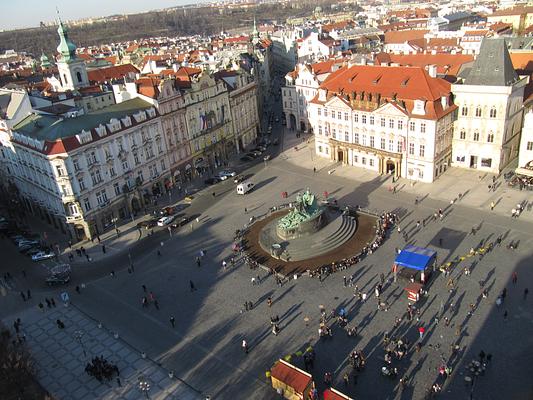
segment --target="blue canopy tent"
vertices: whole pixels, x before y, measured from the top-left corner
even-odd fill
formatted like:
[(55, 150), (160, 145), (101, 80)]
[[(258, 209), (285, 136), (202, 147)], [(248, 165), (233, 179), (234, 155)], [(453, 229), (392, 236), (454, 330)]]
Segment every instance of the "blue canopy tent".
[(426, 248), (410, 245), (403, 248), (396, 258), (394, 262), (397, 266), (399, 266), (417, 270), (420, 271), (424, 271), (433, 264), (436, 259), (436, 251)]

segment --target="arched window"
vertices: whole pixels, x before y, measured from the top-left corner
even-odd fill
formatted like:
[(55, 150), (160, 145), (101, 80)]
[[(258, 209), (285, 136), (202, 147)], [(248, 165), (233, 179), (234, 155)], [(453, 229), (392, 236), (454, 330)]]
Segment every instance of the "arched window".
[(78, 70), (76, 73), (78, 83), (81, 83), (82, 81), (82, 76), (80, 72)]
[(463, 106), (461, 110), (461, 115), (463, 116), (467, 116), (468, 114), (468, 108), (467, 106)]
[[(494, 135), (492, 131), (488, 134), (487, 138), (487, 142), (489, 143), (493, 143), (494, 141)], [(492, 110), (491, 111), (492, 113)]]
[(466, 132), (463, 128), (460, 132), (460, 139), (464, 140), (465, 138), (466, 140)]
[(477, 117), (481, 117), (482, 113), (481, 107), (479, 105), (477, 108), (476, 106), (475, 116)]
[(493, 106), (490, 110), (490, 118), (496, 118), (497, 114), (495, 106), (494, 108)]

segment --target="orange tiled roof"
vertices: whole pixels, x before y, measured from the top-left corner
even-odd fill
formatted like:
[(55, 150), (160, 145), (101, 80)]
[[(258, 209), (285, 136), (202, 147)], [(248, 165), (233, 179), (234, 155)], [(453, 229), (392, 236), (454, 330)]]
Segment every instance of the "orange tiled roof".
[(414, 40), (419, 39), (423, 39), (425, 34), (429, 32), (429, 30), (419, 30), (415, 29), (411, 30), (391, 31), (385, 32), (385, 36), (384, 43), (388, 44), (393, 43), (403, 43)]
[(517, 7), (507, 9), (499, 10), (495, 11), (492, 15), (488, 15), (488, 17), (497, 16), (507, 16), (518, 15), (522, 14), (533, 13), (533, 6), (515, 6)]
[[(357, 65), (349, 67), (344, 67), (330, 74), (328, 78), (319, 87), (328, 91), (328, 98), (333, 95), (370, 94), (374, 96), (379, 94), (383, 99), (401, 101), (405, 101), (406, 112), (410, 113), (414, 106), (414, 100), (426, 100), (426, 114), (418, 118), (437, 119), (454, 110), (456, 106), (452, 106), (444, 110), (440, 101), (441, 97), (450, 97), (451, 84), (443, 79), (430, 77), (427, 71), (419, 67), (390, 67)], [(322, 104), (318, 99), (318, 94), (311, 102)]]
[(101, 68), (90, 70), (88, 71), (88, 75), (89, 81), (94, 82), (102, 83), (106, 81), (110, 81), (116, 79), (120, 79), (127, 75), (131, 73), (135, 74), (139, 72), (137, 68), (131, 64), (125, 64), (109, 67)]
[(524, 71), (533, 72), (533, 51), (525, 52), (519, 51), (521, 52), (511, 52), (510, 55), (513, 66), (516, 70), (520, 70)]
[(474, 59), (473, 55), (461, 54), (457, 54), (453, 55), (448, 53), (426, 54), (421, 53), (413, 54), (395, 54), (381, 53), (376, 56), (375, 62), (379, 65), (389, 63), (398, 64), (402, 66), (413, 66), (425, 68), (430, 65), (436, 65), (438, 73), (440, 74), (456, 76), (458, 73), (462, 65), (473, 61)]

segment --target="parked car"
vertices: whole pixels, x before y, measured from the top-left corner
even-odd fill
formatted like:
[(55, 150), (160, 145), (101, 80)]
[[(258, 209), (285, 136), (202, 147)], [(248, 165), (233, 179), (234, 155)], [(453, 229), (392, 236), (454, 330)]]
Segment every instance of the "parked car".
[(185, 225), (190, 222), (192, 218), (190, 216), (186, 216), (179, 219), (170, 226), (173, 228), (177, 228)]
[(215, 176), (204, 180), (204, 184), (208, 185), (212, 185), (217, 183), (221, 181), (221, 179), (219, 177)]
[(236, 176), (236, 172), (235, 171), (227, 170), (223, 170), (218, 173), (218, 177), (219, 176), (221, 180), (226, 180), (227, 178)]
[(244, 181), (245, 180), (245, 176), (241, 175), (236, 175), (233, 181), (233, 182), (237, 184), (238, 183), (240, 183)]
[(156, 218), (155, 218), (148, 220), (139, 222), (137, 225), (138, 228), (143, 228), (143, 227), (147, 229), (157, 226), (158, 219)]
[(39, 241), (36, 240), (24, 239), (17, 242), (17, 246), (20, 248), (30, 245), (30, 246), (39, 245)]
[(166, 216), (161, 218), (157, 221), (157, 225), (161, 227), (164, 226), (165, 226), (171, 223), (175, 220), (176, 216), (175, 215), (173, 216)]
[(49, 259), (55, 257), (55, 254), (51, 251), (41, 251), (31, 256), (32, 261), (39, 261)]

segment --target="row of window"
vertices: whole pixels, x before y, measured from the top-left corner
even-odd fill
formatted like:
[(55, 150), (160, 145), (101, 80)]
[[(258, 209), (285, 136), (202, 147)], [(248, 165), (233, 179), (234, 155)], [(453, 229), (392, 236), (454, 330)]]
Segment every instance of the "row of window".
[[(91, 181), (93, 187), (103, 182), (101, 174), (100, 169), (95, 169), (90, 172)], [(152, 178), (159, 175), (157, 167), (158, 165), (154, 164), (149, 166), (150, 177)], [(84, 178), (79, 176), (78, 181), (80, 191), (83, 191), (87, 189)], [(117, 176), (114, 166), (109, 166), (108, 173), (111, 179)], [(123, 173), (129, 172), (130, 168), (127, 160), (122, 162), (122, 167)], [(165, 159), (160, 161), (160, 166), (162, 171), (165, 171), (166, 167)], [(138, 174), (141, 180), (143, 180), (142, 170), (138, 170)]]
[[(367, 142), (367, 135), (363, 134), (360, 139), (359, 133), (354, 133), (354, 143), (376, 148), (375, 137), (373, 136), (368, 137), (369, 140)], [(382, 150), (387, 150), (390, 152), (395, 152), (395, 144), (394, 140), (390, 139), (388, 141), (384, 138), (380, 138), (379, 147)], [(337, 138), (337, 140), (343, 140), (346, 142), (350, 142), (350, 137), (349, 132), (345, 132), (343, 137), (341, 131), (336, 135), (335, 129), (332, 130), (333, 135), (332, 136)], [(425, 144), (420, 144), (419, 148), (418, 157), (425, 157)], [(402, 141), (396, 141), (396, 152), (400, 153), (404, 151)], [(415, 155), (415, 143), (409, 143), (409, 155)], [(322, 132), (321, 126), (319, 126), (319, 136)]]
[[(474, 141), (479, 141), (480, 139), (480, 134), (477, 130), (473, 132), (472, 139)], [(488, 135), (487, 133), (487, 143), (493, 143), (494, 141), (494, 134), (491, 132), (490, 131)], [(462, 129), (459, 134), (460, 139), (462, 140), (466, 140), (466, 131), (463, 129)]]
[[(387, 124), (386, 118), (380, 116), (379, 121), (379, 126), (384, 128), (388, 126), (388, 128), (393, 129), (398, 128), (396, 129), (403, 130), (404, 127), (402, 120), (395, 121), (394, 119), (389, 119)], [(367, 116), (366, 114), (362, 114), (359, 120), (359, 114), (354, 114), (354, 122), (358, 124), (360, 120), (362, 124), (376, 125), (376, 119), (374, 115)], [(345, 112), (343, 113), (339, 111), (331, 111), (330, 115), (331, 119), (336, 119), (340, 120), (349, 121), (349, 113)], [(416, 125), (415, 121), (409, 121), (409, 131), (416, 131)], [(328, 110), (325, 108), (323, 114), (320, 108), (318, 110), (318, 116), (328, 117)], [(426, 130), (426, 123), (422, 122), (420, 124), (420, 132), (425, 134)]]
[[(480, 106), (478, 106), (474, 108), (474, 116), (477, 117), (481, 117), (483, 116), (482, 109)], [(491, 107), (489, 111), (489, 115), (487, 115), (491, 118), (496, 118), (497, 116), (497, 112), (495, 107)], [(461, 111), (461, 115), (464, 116), (468, 116), (470, 112), (469, 108), (466, 106), (462, 106)]]

